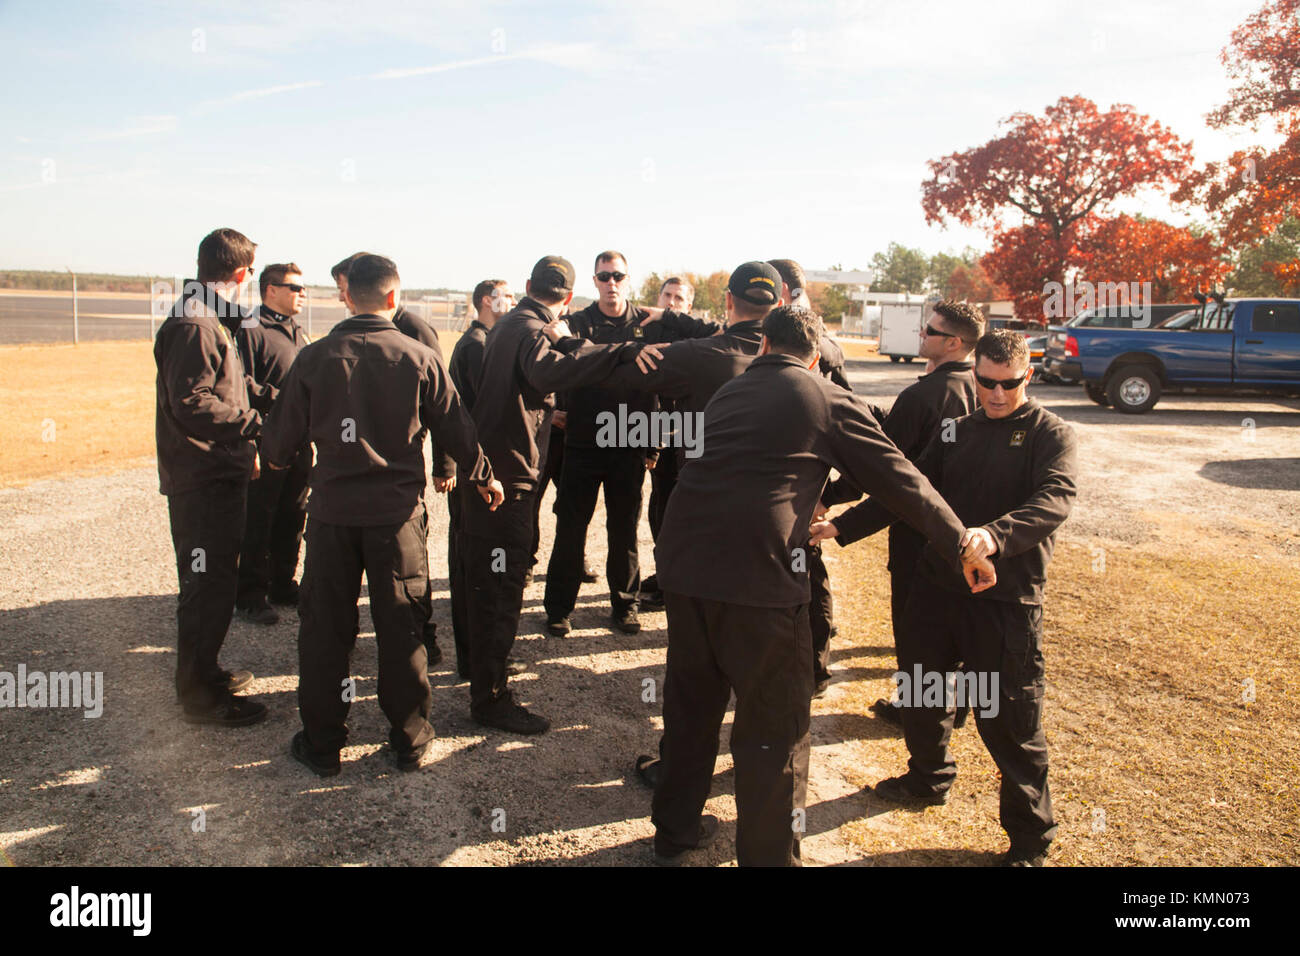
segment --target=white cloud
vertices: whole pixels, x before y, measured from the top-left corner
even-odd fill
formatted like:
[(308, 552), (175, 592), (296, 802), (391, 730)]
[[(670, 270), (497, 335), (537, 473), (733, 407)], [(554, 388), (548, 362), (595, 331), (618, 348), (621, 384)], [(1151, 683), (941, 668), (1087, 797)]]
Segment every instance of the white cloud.
[(568, 65), (589, 53), (593, 45), (585, 43), (576, 43), (514, 53), (503, 53), (427, 66), (389, 69), (369, 76), (370, 79), (383, 80), (402, 79), (416, 76), (427, 75), (511, 61), (530, 60), (563, 66)]
[(276, 95), (283, 93), (322, 86), (322, 81), (316, 80), (280, 85), (259, 89), (241, 91), (230, 96), (229, 100), (244, 100)]
[(127, 125), (116, 129), (106, 130), (92, 130), (72, 137), (73, 142), (97, 142), (131, 138), (173, 132), (177, 127), (177, 117), (173, 115), (148, 115), (129, 117)]

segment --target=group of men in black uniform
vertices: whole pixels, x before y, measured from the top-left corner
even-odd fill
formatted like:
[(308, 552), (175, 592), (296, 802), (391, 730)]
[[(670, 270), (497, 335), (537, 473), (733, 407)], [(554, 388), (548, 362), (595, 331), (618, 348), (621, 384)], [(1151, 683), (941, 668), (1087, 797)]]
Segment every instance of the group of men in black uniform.
[[(431, 618), (425, 435), (431, 436), (433, 490), (449, 494), (448, 562), (456, 659), (477, 724), (519, 734), (545, 733), (550, 720), (516, 701), (508, 684), (524, 589), (537, 559), (539, 504), (558, 425), (564, 462), (554, 468), (556, 533), (545, 582), (547, 633), (563, 637), (586, 569), (584, 547), (598, 489), (605, 488), (611, 626), (636, 634), (639, 603), (667, 606), (668, 659), (660, 756), (637, 758), (637, 773), (654, 787), (655, 859), (672, 864), (713, 839), (718, 822), (704, 813), (729, 695), (736, 697), (731, 747), (736, 766), (737, 856), (741, 864), (797, 865), (804, 818), (811, 701), (827, 685), (833, 607), (819, 543), (833, 537), (843, 545), (889, 525), (894, 625), (900, 668), (999, 672), (1004, 706), (975, 713), (978, 729), (1002, 772), (1002, 822), (1012, 840), (1008, 863), (1041, 863), (1054, 832), (1042, 727), (1041, 599), (1053, 538), (1073, 499), (1074, 444), (1069, 428), (1026, 397), (1028, 355), (1018, 334), (983, 331), (979, 311), (957, 302), (937, 305), (921, 341), (932, 368), (885, 413), (851, 394), (841, 353), (809, 307), (802, 270), (792, 260), (747, 261), (730, 275), (721, 325), (691, 317), (689, 283), (669, 279), (654, 309), (630, 305), (626, 258), (611, 249), (595, 258), (596, 303), (565, 318), (577, 276), (561, 256), (539, 259), (517, 304), (504, 279), (480, 282), (470, 299), (475, 318), (445, 363), (434, 330), (401, 307), (400, 277), (390, 259), (359, 252), (333, 269), (350, 317), (311, 344), (294, 321), (304, 287), (292, 262), (263, 269), (261, 314), (244, 316), (236, 292), (252, 275), (254, 244), (234, 230), (216, 230), (200, 244), (198, 281), (188, 284), (156, 338), (160, 488), (168, 498), (179, 575), (177, 692), (186, 721), (239, 727), (265, 718), (265, 706), (237, 694), (253, 675), (223, 670), (216, 659), (236, 605), (253, 620), (273, 620), (272, 602), (299, 606), (300, 730), (290, 753), (322, 777), (340, 773), (361, 575), (366, 573), (379, 653), (379, 703), (391, 725), (390, 746), (399, 769), (416, 770), (431, 745), (429, 668), (441, 658)], [(881, 782), (875, 793), (889, 800), (943, 803), (956, 770), (947, 745), (958, 715), (952, 706), (904, 706), (878, 702), (880, 716), (900, 717), (911, 758), (907, 775)], [(636, 538), (646, 469), (651, 469), (657, 582), (641, 579)], [(653, 444), (611, 435), (602, 425), (638, 415), (673, 423)], [(301, 589), (293, 583), (305, 515), (307, 544)], [(827, 507), (870, 494), (870, 498), (828, 521)]]

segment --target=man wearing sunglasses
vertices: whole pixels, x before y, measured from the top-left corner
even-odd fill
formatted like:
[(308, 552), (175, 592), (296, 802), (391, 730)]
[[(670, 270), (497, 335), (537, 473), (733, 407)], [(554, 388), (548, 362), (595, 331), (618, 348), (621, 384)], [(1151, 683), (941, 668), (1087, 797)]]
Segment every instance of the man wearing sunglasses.
[[(307, 493), (312, 457), (310, 445), (303, 446), (286, 471), (265, 469), (249, 485), (246, 523), (240, 557), (237, 607), (246, 618), (264, 626), (278, 623), (279, 615), (270, 604), (297, 606), (298, 585), (295, 579), (306, 518)], [(278, 263), (266, 266), (259, 275), (260, 309), (241, 324), (236, 337), (245, 372), (259, 385), (272, 387), (277, 395), (300, 349), (310, 341), (295, 319), (304, 307), (306, 292), (300, 268), (295, 263)]]
[[(944, 301), (936, 303), (923, 331), (919, 355), (930, 363), (931, 370), (898, 394), (883, 423), (885, 433), (913, 463), (945, 425), (973, 411), (977, 405), (970, 355), (984, 330), (984, 318), (977, 308), (965, 302)], [(903, 638), (900, 634), (904, 608), (913, 583), (916, 564), (926, 543), (924, 537), (902, 521), (889, 526), (888, 567), (891, 578), (891, 619), (896, 649)], [(823, 495), (823, 507), (859, 499), (859, 491), (843, 478), (831, 483)], [(871, 708), (879, 716), (901, 728), (901, 710), (882, 697)]]
[[(566, 414), (564, 458), (555, 505), (556, 521), (555, 539), (548, 568), (544, 602), (548, 633), (559, 638), (571, 630), (569, 616), (575, 606), (583, 572), (585, 543), (598, 492), (604, 488), (608, 545), (606, 575), (610, 596), (612, 626), (627, 634), (639, 632), (638, 595), (641, 583), (637, 539), (647, 458), (646, 448), (600, 447), (597, 418), (604, 412), (618, 418), (621, 404), (628, 414), (652, 414), (657, 402), (650, 392), (608, 388), (597, 385), (569, 389), (563, 396)], [(648, 322), (656, 314), (630, 303), (631, 284), (624, 255), (610, 249), (596, 256), (594, 281), (598, 292), (598, 301), (568, 318), (573, 335), (600, 345), (631, 342), (662, 343), (714, 334), (720, 326), (669, 310)]]
[[(969, 529), (962, 541), (963, 560), (992, 560), (998, 583), (979, 594), (971, 594), (929, 546), (923, 552), (903, 615), (905, 640), (898, 645), (900, 672), (989, 674), (987, 685), (999, 688), (995, 707), (974, 709), (978, 731), (1001, 774), (1000, 821), (1011, 842), (1003, 865), (1040, 866), (1056, 831), (1047, 780), (1048, 759), (1041, 719), (1044, 678), (1041, 634), (1043, 589), (1057, 530), (1067, 518), (1076, 495), (1076, 439), (1068, 424), (1026, 396), (1032, 372), (1025, 338), (1012, 330), (993, 330), (976, 344), (974, 372), (980, 409), (958, 420), (951, 436), (940, 435), (929, 444), (916, 463)], [(907, 774), (879, 782), (874, 793), (896, 803), (944, 804), (957, 770), (949, 746), (953, 715), (944, 702), (937, 705), (902, 707), (904, 735), (910, 757)], [(844, 514), (814, 527), (814, 538), (835, 537), (844, 546), (895, 520), (879, 502), (869, 499)]]

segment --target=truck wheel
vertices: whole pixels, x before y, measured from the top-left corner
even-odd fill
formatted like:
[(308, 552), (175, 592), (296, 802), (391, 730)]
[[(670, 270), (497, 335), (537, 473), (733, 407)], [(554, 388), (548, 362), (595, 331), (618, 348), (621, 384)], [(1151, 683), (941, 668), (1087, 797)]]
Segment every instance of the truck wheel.
[(1149, 366), (1139, 365), (1131, 365), (1119, 369), (1110, 377), (1106, 390), (1110, 403), (1116, 410), (1126, 414), (1144, 414), (1154, 407), (1161, 395), (1161, 385), (1158, 375)]
[(1106, 395), (1105, 389), (1101, 385), (1091, 382), (1084, 382), (1084, 388), (1088, 398), (1097, 404), (1103, 406), (1108, 406), (1110, 403)]
[(901, 357), (896, 355), (891, 355), (889, 356), (891, 363), (897, 363), (901, 361)]

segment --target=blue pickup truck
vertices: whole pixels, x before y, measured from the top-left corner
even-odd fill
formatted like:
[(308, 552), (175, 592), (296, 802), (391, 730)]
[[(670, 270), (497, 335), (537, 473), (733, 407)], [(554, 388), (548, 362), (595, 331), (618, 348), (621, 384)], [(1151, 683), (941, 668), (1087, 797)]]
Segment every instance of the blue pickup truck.
[(1053, 326), (1049, 331), (1049, 343), (1063, 345), (1060, 377), (1081, 380), (1090, 399), (1129, 414), (1142, 414), (1154, 407), (1164, 392), (1175, 389), (1300, 394), (1300, 299), (1231, 299), (1215, 298), (1166, 321), (1161, 327), (1146, 329), (1098, 328)]

